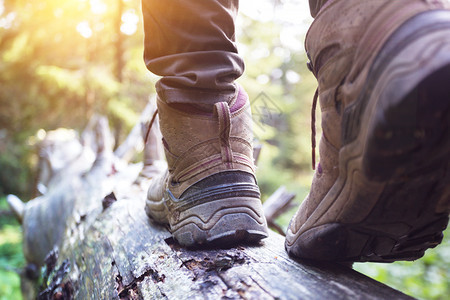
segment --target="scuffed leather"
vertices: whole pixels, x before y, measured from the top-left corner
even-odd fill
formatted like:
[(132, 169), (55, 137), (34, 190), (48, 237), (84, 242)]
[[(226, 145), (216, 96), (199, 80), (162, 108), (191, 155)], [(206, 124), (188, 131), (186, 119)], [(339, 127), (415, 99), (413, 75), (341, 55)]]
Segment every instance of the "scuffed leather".
[[(157, 103), (160, 116), (160, 126), (163, 137), (166, 155), (170, 174), (166, 185), (175, 197), (179, 197), (188, 187), (210, 175), (225, 171), (242, 171), (254, 174), (253, 148), (252, 144), (253, 140), (251, 110), (247, 94), (242, 88), (238, 88), (238, 93), (230, 104), (223, 102), (218, 104), (229, 108), (229, 115), (224, 116), (230, 119), (225, 122), (221, 121), (218, 115), (219, 111), (210, 113), (199, 111), (183, 111), (169, 105), (159, 97)], [(226, 128), (222, 128), (224, 124), (230, 124)]]
[[(377, 54), (392, 33), (410, 18), (422, 12), (429, 10), (449, 7), (449, 2), (442, 0), (332, 0), (320, 9), (306, 36), (305, 46), (313, 72), (318, 80), (319, 101), (322, 114), (322, 123), (323, 135), (319, 146), (320, 158), (320, 168), (315, 172), (310, 192), (291, 221), (287, 238), (291, 244), (302, 226), (328, 193), (336, 181), (339, 175), (339, 150), (341, 146), (341, 133), (342, 113), (346, 107), (354, 102), (360, 93), (367, 78), (371, 65)], [(328, 212), (330, 220), (336, 217), (334, 212)]]

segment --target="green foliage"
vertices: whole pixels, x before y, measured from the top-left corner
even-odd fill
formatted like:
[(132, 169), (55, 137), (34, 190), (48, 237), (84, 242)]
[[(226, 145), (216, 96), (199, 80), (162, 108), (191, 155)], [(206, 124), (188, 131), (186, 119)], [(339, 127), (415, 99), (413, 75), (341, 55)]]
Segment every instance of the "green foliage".
[(81, 1), (75, 0), (63, 1), (51, 0), (42, 2), (18, 1), (6, 1), (0, 1), (0, 108), (0, 180), (0, 194), (14, 193), (27, 197), (31, 195), (32, 183), (32, 166), (28, 163), (33, 149), (27, 142), (28, 137), (34, 135), (40, 129), (48, 130), (64, 127), (79, 129), (83, 128), (91, 116), (96, 113), (109, 116), (117, 139), (117, 144), (121, 141), (137, 118), (137, 112), (142, 111), (148, 100), (148, 96), (154, 89), (142, 59), (143, 37), (142, 30), (136, 30), (141, 24), (138, 1), (123, 1), (123, 10), (119, 13), (119, 0), (112, 3), (97, 1)]
[(13, 194), (24, 194), (27, 189), (27, 180), (31, 177), (32, 171), (28, 163), (28, 155), (27, 151), (28, 149), (22, 136), (20, 135), (13, 138), (10, 138), (5, 130), (0, 130), (0, 195)]
[[(17, 222), (12, 216), (2, 216), (0, 219), (0, 300), (7, 299), (21, 299), (20, 288), (20, 281), (18, 273), (24, 264), (24, 259), (22, 249), (22, 235), (19, 224)], [(6, 212), (7, 208), (6, 198), (2, 197), (0, 199), (0, 213)]]
[(0, 300), (10, 300), (12, 299), (17, 300), (22, 299), (21, 293), (20, 290), (20, 279), (18, 275), (14, 272), (6, 271), (2, 271), (0, 268)]
[[(280, 35), (281, 25), (274, 22), (263, 22), (242, 17), (245, 25), (241, 40), (245, 47), (244, 56), (247, 68), (241, 80), (247, 91), (251, 100), (255, 124), (254, 128), (256, 137), (263, 143), (278, 147), (278, 153), (270, 159), (272, 164), (292, 174), (291, 178), (296, 173), (310, 169), (311, 162), (310, 121), (310, 105), (316, 85), (315, 79), (306, 68), (307, 57), (303, 51), (296, 51), (283, 44)], [(269, 106), (269, 111), (266, 119), (275, 118), (270, 122), (261, 121), (261, 111), (264, 106)], [(300, 35), (298, 39), (304, 39)], [(265, 102), (260, 98), (266, 98)]]

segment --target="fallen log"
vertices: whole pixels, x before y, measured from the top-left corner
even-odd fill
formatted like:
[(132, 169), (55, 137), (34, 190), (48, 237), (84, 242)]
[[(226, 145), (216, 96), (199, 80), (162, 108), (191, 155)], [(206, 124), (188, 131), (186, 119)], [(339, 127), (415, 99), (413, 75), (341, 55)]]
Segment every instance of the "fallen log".
[[(149, 135), (144, 155), (145, 164), (131, 164), (123, 157), (131, 157), (129, 147), (124, 146), (114, 154), (111, 149), (111, 136), (105, 118), (97, 118), (83, 134), (84, 139), (75, 138), (74, 145), (78, 141), (81, 146), (77, 152), (56, 172), (55, 157), (64, 157), (56, 151), (65, 148), (57, 141), (48, 140), (43, 145), (48, 148), (42, 158), (48, 168), (43, 195), (25, 204), (12, 196), (8, 198), (14, 212), (22, 222), (24, 235), (24, 253), (28, 263), (22, 274), (22, 290), (25, 299), (154, 299), (384, 299), (388, 298), (411, 299), (405, 295), (354, 271), (347, 266), (330, 263), (315, 263), (291, 259), (284, 250), (284, 237), (271, 231), (269, 237), (256, 245), (240, 245), (227, 249), (185, 249), (177, 245), (166, 228), (153, 223), (144, 213), (144, 201), (148, 184), (152, 177), (164, 169), (156, 124)], [(268, 210), (274, 217), (278, 214), (272, 208), (277, 206), (272, 200)], [(147, 121), (143, 119), (137, 126), (144, 129)], [(44, 265), (45, 272), (39, 272)], [(91, 159), (93, 152), (95, 160)]]
[(285, 232), (284, 232), (283, 228), (276, 223), (275, 219), (286, 212), (294, 206), (292, 202), (296, 195), (293, 193), (288, 192), (284, 186), (281, 186), (268, 198), (266, 200), (263, 204), (263, 208), (266, 219), (269, 227), (273, 229), (277, 232), (285, 236)]

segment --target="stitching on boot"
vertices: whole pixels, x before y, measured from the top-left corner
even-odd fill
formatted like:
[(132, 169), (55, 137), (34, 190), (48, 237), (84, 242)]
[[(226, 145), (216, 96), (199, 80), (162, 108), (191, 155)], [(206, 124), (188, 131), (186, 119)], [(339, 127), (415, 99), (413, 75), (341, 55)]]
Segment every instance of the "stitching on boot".
[(233, 155), (231, 147), (230, 139), (231, 125), (231, 119), (229, 105), (225, 102), (220, 102), (215, 104), (214, 110), (214, 114), (218, 117), (219, 125), (219, 134), (221, 153), (223, 163), (228, 163), (230, 167), (232, 167), (233, 159)]

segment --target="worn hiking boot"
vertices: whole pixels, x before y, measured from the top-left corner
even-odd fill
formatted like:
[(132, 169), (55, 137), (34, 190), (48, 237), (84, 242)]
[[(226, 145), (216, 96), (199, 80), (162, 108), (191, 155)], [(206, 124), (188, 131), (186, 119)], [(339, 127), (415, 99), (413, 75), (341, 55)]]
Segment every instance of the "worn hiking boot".
[(166, 156), (169, 168), (165, 175), (153, 180), (149, 189), (146, 210), (147, 214), (157, 222), (169, 224), (174, 238), (183, 246), (195, 246), (205, 244), (229, 245), (239, 242), (253, 242), (267, 237), (267, 227), (254, 174), (252, 122), (248, 95), (240, 88), (236, 97), (230, 104), (223, 102), (215, 104), (213, 112), (207, 113), (189, 106), (179, 106), (175, 108), (158, 98), (158, 109)]
[(323, 133), (320, 144), (320, 162), (316, 169), (310, 193), (291, 221), (287, 234), (285, 246), (289, 254), (303, 258), (319, 260), (392, 262), (398, 260), (414, 260), (423, 256), (425, 250), (440, 243), (442, 239), (442, 231), (447, 227), (450, 208), (450, 14), (442, 1), (408, 0), (336, 0), (329, 1), (321, 8), (306, 37), (306, 48), (310, 61), (310, 67), (319, 82), (318, 92), (322, 114)]

